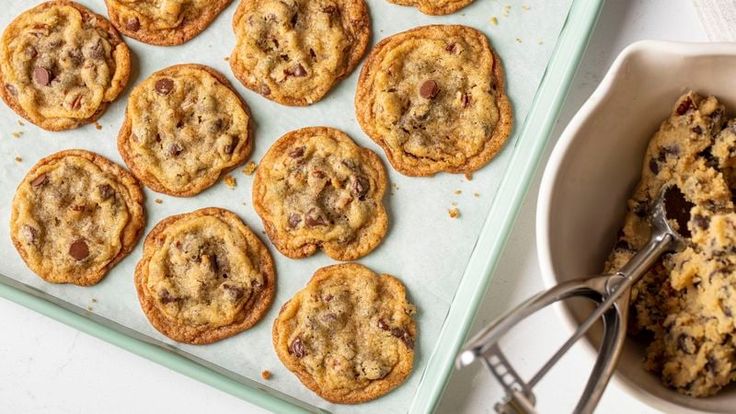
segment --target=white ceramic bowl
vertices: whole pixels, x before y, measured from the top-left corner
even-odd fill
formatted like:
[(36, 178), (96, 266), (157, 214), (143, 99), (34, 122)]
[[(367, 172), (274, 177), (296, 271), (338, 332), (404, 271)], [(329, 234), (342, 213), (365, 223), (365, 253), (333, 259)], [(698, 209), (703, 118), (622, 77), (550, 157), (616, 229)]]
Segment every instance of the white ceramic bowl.
[[(563, 281), (600, 273), (622, 224), (628, 198), (639, 179), (644, 153), (649, 140), (663, 119), (667, 117), (677, 97), (690, 88), (703, 94), (715, 94), (733, 114), (736, 109), (736, 44), (705, 44), (644, 41), (632, 44), (620, 54), (599, 86), (568, 125), (556, 145), (544, 172), (537, 208), (537, 246), (542, 273), (548, 287)], [(643, 369), (643, 348), (632, 341), (627, 341), (614, 378), (633, 395), (654, 407), (668, 413), (717, 412), (736, 412), (736, 388), (732, 385), (713, 397), (700, 399), (686, 397), (664, 387), (657, 378)], [(564, 309), (564, 319), (571, 331), (576, 327), (581, 309), (568, 305)], [(590, 353), (595, 352), (593, 346), (587, 346)]]

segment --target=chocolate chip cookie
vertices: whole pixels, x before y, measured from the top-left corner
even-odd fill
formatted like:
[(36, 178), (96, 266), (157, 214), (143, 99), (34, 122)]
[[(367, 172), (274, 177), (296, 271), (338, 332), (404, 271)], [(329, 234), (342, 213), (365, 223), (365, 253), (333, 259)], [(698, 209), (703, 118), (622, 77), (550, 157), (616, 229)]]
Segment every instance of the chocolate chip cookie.
[(648, 208), (665, 185), (675, 184), (685, 197), (680, 202), (690, 214), (689, 222), (672, 223), (685, 238), (686, 249), (666, 255), (632, 288), (630, 331), (647, 345), (645, 367), (659, 376), (665, 385), (689, 396), (702, 397), (713, 395), (736, 379), (736, 272), (736, 213), (733, 202), (736, 186), (733, 171), (736, 159), (736, 120), (726, 121), (726, 109), (715, 96), (704, 97), (689, 91), (676, 101), (671, 112), (651, 139), (644, 158), (641, 179), (629, 201), (623, 228), (605, 267), (606, 272), (618, 271), (649, 239)]
[(387, 183), (384, 167), (376, 154), (355, 144), (347, 135), (336, 129), (324, 127), (312, 127), (289, 132), (274, 143), (260, 163), (255, 176), (253, 186), (253, 202), (256, 211), (263, 221), (267, 234), (279, 251), (291, 258), (300, 258), (312, 255), (320, 248), (335, 260), (352, 260), (368, 254), (381, 242), (387, 231), (388, 217), (382, 202)]
[(67, 150), (49, 156), (39, 161), (28, 173), (19, 186), (12, 203), (10, 235), (17, 250), (30, 269), (46, 281), (54, 283), (68, 283), (84, 286), (97, 284), (110, 269), (131, 251), (139, 238), (145, 223), (142, 189), (136, 179), (128, 172), (100, 155), (82, 150)]
[(364, 54), (371, 37), (370, 19), (367, 7), (363, 0), (253, 0), (240, 2), (233, 19), (233, 26), (237, 42), (229, 61), (234, 73), (245, 86), (267, 98), (282, 104), (297, 106), (309, 105), (322, 99), (338, 81), (350, 74)]
[(232, 212), (217, 208), (204, 208), (193, 212), (169, 217), (158, 223), (146, 238), (142, 258), (135, 271), (135, 285), (142, 308), (152, 325), (163, 334), (176, 341), (194, 344), (207, 344), (229, 337), (248, 329), (261, 319), (272, 303), (275, 291), (276, 277), (273, 260), (267, 249), (255, 234)]
[(102, 115), (109, 103), (116, 99), (126, 85), (130, 71), (130, 57), (129, 50), (117, 32), (105, 18), (74, 2), (62, 0), (57, 0), (41, 4), (23, 13), (11, 22), (4, 32), (0, 46), (0, 98), (17, 113), (42, 128), (53, 131), (72, 129), (84, 124), (93, 122)]
[(123, 158), (134, 174), (147, 186), (156, 191), (176, 196), (189, 196), (197, 194), (214, 184), (220, 178), (246, 160), (253, 148), (252, 123), (247, 105), (222, 75), (213, 69), (202, 65), (186, 64), (173, 66), (155, 73), (135, 87), (129, 98), (125, 120), (118, 136), (118, 148)]
[(400, 5), (416, 7), (421, 12), (428, 15), (444, 15), (451, 14), (465, 7), (474, 1), (472, 0), (388, 0), (389, 2)]
[(412, 370), (416, 337), (415, 307), (408, 302), (404, 285), (392, 275), (379, 275), (359, 264), (350, 263), (320, 268), (305, 287), (284, 304), (273, 326), (273, 344), (279, 358), (288, 369), (296, 374), (303, 384), (322, 397), (334, 403), (360, 403), (383, 396), (404, 382)]
[(502, 147), (509, 135), (512, 127), (512, 109), (504, 90), (504, 75), (500, 60), (491, 48), (484, 34), (470, 27), (455, 25), (435, 25), (416, 28), (384, 39), (371, 52), (360, 74), (355, 100), (357, 118), (364, 131), (383, 148), (390, 162), (397, 171), (410, 176), (429, 176), (440, 172), (471, 173), (488, 163)]
[(122, 33), (127, 36), (149, 44), (165, 46), (179, 45), (188, 41), (205, 30), (218, 15), (223, 10), (230, 4), (231, 0), (105, 0), (110, 18), (114, 26)]

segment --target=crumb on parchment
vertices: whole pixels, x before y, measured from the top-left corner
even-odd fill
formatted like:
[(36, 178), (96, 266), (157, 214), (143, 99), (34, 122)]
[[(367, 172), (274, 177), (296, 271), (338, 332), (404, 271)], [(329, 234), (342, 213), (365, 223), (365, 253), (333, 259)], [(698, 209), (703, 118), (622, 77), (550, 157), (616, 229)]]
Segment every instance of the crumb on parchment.
[(16, 139), (19, 138), (25, 133), (21, 131), (15, 131), (10, 134)]
[(495, 26), (498, 26), (499, 22), (498, 23), (498, 18), (496, 16), (492, 16), (490, 20), (490, 23)]
[(466, 179), (466, 180), (471, 181), (472, 181), (473, 177), (473, 173), (465, 173), (464, 175)]
[(456, 195), (458, 195), (462, 194), (462, 190), (458, 189), (454, 191), (455, 196)]
[(16, 156), (15, 159), (15, 161), (19, 163), (23, 161), (22, 157), (18, 156)]
[(25, 126), (25, 124), (22, 120), (18, 120), (19, 127), (20, 126)]
[(163, 200), (159, 198), (158, 198), (154, 200), (156, 204), (162, 204), (163, 202)]
[(244, 174), (249, 176), (254, 174), (257, 168), (257, 164), (253, 161), (249, 161), (244, 167), (242, 170)]
[(455, 219), (460, 217), (460, 212), (458, 208), (457, 207), (453, 207), (448, 210), (448, 213), (451, 218)]
[(102, 125), (98, 122), (95, 122), (94, 125), (97, 130), (101, 130), (102, 129)]
[(227, 175), (224, 179), (224, 181), (225, 185), (231, 189), (233, 189), (235, 188), (237, 184), (236, 180), (233, 176), (229, 175)]
[(475, 192), (473, 193), (474, 197), (478, 198), (480, 197), (480, 193), (479, 192)]
[(261, 376), (264, 380), (268, 380), (271, 379), (272, 375), (272, 373), (268, 370), (264, 370), (261, 372)]

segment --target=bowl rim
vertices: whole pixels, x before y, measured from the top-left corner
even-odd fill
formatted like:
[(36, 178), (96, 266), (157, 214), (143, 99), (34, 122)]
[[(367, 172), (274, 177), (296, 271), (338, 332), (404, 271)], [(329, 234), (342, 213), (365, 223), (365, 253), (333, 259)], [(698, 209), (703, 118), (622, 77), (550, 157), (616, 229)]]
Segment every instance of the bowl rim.
[[(627, 62), (640, 54), (653, 52), (685, 57), (714, 56), (723, 55), (736, 56), (736, 43), (709, 42), (683, 42), (643, 40), (632, 43), (621, 51), (597, 87), (579, 109), (562, 132), (551, 153), (544, 170), (537, 199), (535, 235), (537, 255), (544, 286), (550, 288), (558, 283), (552, 265), (550, 245), (550, 206), (555, 182), (572, 143), (578, 135), (580, 129), (588, 118), (611, 93), (614, 85), (622, 74), (628, 67)], [(632, 395), (651, 407), (665, 412), (690, 413), (702, 413), (707, 411), (692, 409), (658, 397), (640, 388), (633, 382), (615, 373), (610, 381), (620, 386), (627, 394)], [(579, 325), (565, 306), (554, 306), (556, 312), (571, 335)], [(586, 340), (583, 347), (586, 356), (593, 360), (597, 355), (597, 350)]]

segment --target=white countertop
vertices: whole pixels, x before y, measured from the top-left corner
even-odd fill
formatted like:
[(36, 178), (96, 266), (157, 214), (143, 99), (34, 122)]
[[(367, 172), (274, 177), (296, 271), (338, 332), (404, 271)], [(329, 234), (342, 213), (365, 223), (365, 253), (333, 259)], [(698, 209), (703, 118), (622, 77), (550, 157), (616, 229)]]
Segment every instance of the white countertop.
[[(0, 412), (17, 413), (52, 412), (56, 413), (203, 412), (230, 413), (260, 413), (264, 411), (238, 399), (10, 302), (0, 299)], [(629, 43), (642, 39), (707, 41), (690, 0), (608, 0), (576, 78), (552, 140), (556, 139), (568, 121), (597, 85), (616, 55)], [(478, 315), (474, 331), (543, 287), (536, 256), (534, 229), (536, 198), (541, 172), (540, 168)], [(567, 332), (554, 312), (548, 312), (523, 325), (506, 339), (510, 358), (527, 377), (566, 339)], [(575, 403), (593, 363), (585, 354), (574, 348), (535, 390), (542, 413), (568, 413)], [(439, 408), (438, 413), (487, 413), (501, 396), (500, 388), (485, 371), (475, 366), (453, 376)], [(607, 389), (597, 413), (650, 413), (655, 411), (629, 396), (614, 383)]]

